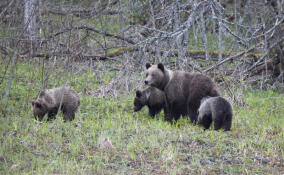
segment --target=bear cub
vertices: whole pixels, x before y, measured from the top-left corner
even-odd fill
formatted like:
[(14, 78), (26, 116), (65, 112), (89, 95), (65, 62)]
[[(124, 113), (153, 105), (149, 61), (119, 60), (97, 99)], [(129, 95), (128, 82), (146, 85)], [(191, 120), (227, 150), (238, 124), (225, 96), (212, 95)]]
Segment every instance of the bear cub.
[(75, 113), (77, 110), (80, 104), (80, 98), (78, 94), (72, 89), (69, 87), (59, 87), (57, 88), (44, 90), (40, 92), (37, 99), (33, 100), (32, 99), (33, 113), (34, 117), (40, 121), (44, 118), (45, 114), (48, 114), (48, 120), (54, 119), (59, 109), (59, 107), (64, 116), (63, 117), (64, 121), (68, 120), (71, 121), (75, 118)]
[(225, 130), (223, 131), (229, 131), (231, 128), (232, 123), (233, 111), (232, 107), (229, 101), (224, 98), (220, 96), (216, 97), (206, 97), (202, 99), (201, 104), (198, 111), (199, 112), (198, 119), (198, 124), (203, 125), (205, 129), (209, 128), (212, 122), (214, 123), (214, 130), (218, 130), (222, 128)]
[(153, 117), (154, 116), (160, 112), (165, 106), (166, 98), (164, 92), (154, 87), (148, 87), (142, 91), (138, 90), (136, 91), (136, 95), (134, 101), (134, 110), (135, 112), (140, 111), (146, 104), (148, 107), (149, 111), (149, 115)]

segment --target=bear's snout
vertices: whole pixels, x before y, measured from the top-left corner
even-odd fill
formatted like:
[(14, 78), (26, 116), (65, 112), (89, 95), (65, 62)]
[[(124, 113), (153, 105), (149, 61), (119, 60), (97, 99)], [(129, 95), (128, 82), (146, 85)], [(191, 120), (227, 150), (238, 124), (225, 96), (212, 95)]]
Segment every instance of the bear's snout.
[(134, 109), (134, 113), (135, 112), (139, 111), (142, 107), (140, 106), (136, 106), (138, 105), (134, 106), (133, 111)]
[(146, 80), (144, 81), (145, 85), (148, 85), (150, 83), (148, 82), (150, 81)]

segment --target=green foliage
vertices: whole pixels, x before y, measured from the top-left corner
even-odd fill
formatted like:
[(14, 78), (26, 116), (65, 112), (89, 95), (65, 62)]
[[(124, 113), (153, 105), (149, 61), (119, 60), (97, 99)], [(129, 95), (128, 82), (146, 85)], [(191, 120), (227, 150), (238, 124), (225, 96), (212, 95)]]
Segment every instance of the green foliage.
[[(279, 174), (283, 173), (284, 134), (283, 130), (284, 122), (284, 95), (272, 90), (245, 92), (247, 107), (234, 106), (234, 115), (232, 131), (228, 132), (210, 130), (204, 131), (202, 127), (191, 125), (189, 118), (183, 118), (171, 125), (163, 120), (163, 112), (153, 119), (149, 116), (146, 108), (135, 114), (132, 109), (134, 93), (127, 97), (115, 98), (99, 98), (83, 95), (82, 90), (86, 86), (90, 89), (95, 89), (100, 86), (100, 80), (95, 81), (91, 71), (84, 71), (74, 74), (69, 71), (65, 71), (59, 67), (50, 68), (50, 77), (47, 82), (49, 88), (61, 85), (65, 82), (79, 92), (81, 99), (81, 104), (73, 122), (63, 122), (61, 113), (53, 122), (38, 122), (33, 119), (30, 100), (36, 96), (41, 87), (42, 71), (37, 63), (18, 62), (15, 70), (6, 113), (6, 117), (0, 117), (0, 174), (137, 174), (247, 174)], [(110, 150), (100, 150), (98, 144), (99, 139), (108, 137), (114, 148)], [(1, 97), (7, 85), (7, 74), (1, 84)], [(1, 61), (0, 75), (4, 75), (6, 62)], [(114, 75), (109, 74), (99, 78), (104, 81)]]

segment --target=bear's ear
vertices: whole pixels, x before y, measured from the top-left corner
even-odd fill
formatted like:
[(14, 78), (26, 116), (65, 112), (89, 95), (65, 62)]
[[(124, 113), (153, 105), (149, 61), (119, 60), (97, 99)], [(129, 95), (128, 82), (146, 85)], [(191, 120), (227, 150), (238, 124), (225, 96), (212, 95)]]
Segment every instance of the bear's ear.
[(42, 104), (36, 100), (32, 100), (32, 105), (38, 107), (36, 108), (41, 108), (42, 106)]
[(158, 67), (162, 72), (164, 72), (164, 65), (161, 63), (160, 64), (159, 62)]
[(45, 90), (42, 90), (41, 92), (40, 90), (39, 97), (43, 97), (45, 94)]
[(138, 98), (142, 96), (142, 92), (139, 90), (137, 90), (136, 93), (136, 97), (138, 97)]
[(151, 65), (148, 61), (146, 64), (146, 68), (147, 70), (150, 66), (151, 68)]

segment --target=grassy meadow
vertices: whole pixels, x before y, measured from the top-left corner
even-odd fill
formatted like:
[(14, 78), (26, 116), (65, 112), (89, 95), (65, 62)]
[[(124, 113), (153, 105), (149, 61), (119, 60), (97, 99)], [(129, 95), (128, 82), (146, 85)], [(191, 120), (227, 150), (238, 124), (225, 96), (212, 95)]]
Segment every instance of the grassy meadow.
[[(41, 87), (43, 70), (41, 64), (31, 61), (17, 61), (6, 107), (2, 106), (4, 94), (8, 83), (9, 71), (5, 71), (8, 64), (7, 60), (0, 60), (1, 84), (1, 98), (0, 137), (0, 174), (133, 174), (284, 174), (284, 93), (273, 91), (247, 90), (244, 95), (245, 106), (234, 106), (234, 115), (232, 127), (232, 131), (228, 132), (210, 130), (204, 131), (202, 127), (193, 125), (186, 117), (173, 124), (163, 121), (163, 112), (155, 118), (151, 118), (146, 107), (138, 113), (133, 112), (133, 105), (134, 91), (129, 95), (117, 98), (98, 98), (94, 96), (84, 95), (83, 88), (94, 89), (100, 87), (100, 81), (95, 80), (92, 70), (74, 71), (55, 66), (49, 74), (47, 87), (52, 88), (64, 84), (72, 87), (80, 94), (81, 104), (73, 122), (63, 122), (61, 113), (53, 122), (39, 122), (34, 120), (30, 100), (36, 97)], [(99, 141), (109, 139), (111, 145), (108, 149), (100, 146)], [(103, 82), (111, 78), (112, 74), (101, 77)]]

